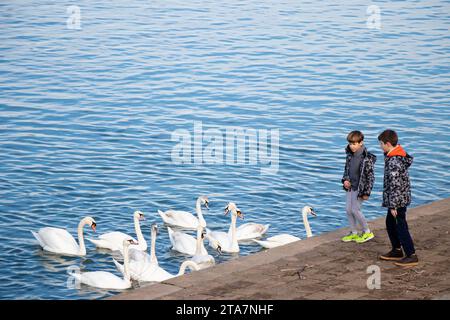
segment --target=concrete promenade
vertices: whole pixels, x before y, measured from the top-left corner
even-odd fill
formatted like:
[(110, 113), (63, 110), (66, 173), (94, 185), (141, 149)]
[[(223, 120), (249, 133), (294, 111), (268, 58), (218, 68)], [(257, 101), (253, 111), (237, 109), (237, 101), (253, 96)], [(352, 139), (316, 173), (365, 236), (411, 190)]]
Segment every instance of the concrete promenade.
[[(399, 268), (392, 263), (378, 260), (378, 255), (390, 249), (389, 241), (385, 229), (385, 217), (371, 221), (370, 226), (376, 237), (365, 244), (343, 243), (339, 239), (348, 232), (346, 228), (341, 229), (280, 247), (264, 251), (220, 264), (208, 269), (195, 272), (160, 283), (144, 285), (137, 289), (128, 291), (110, 298), (113, 299), (301, 299), (450, 299), (450, 198), (408, 209), (408, 221), (420, 262), (418, 266), (413, 268)], [(368, 275), (367, 268), (372, 265), (379, 266), (381, 273), (381, 289), (368, 289), (367, 284)]]

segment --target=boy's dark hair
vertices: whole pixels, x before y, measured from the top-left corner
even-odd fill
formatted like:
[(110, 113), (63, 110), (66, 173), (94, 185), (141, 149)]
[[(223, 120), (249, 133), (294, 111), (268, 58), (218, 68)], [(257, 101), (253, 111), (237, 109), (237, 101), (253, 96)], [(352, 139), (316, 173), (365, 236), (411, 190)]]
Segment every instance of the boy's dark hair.
[(393, 130), (387, 129), (388, 130), (384, 130), (378, 137), (378, 140), (381, 141), (386, 144), (387, 142), (391, 143), (391, 145), (395, 147), (397, 145), (398, 141), (398, 137), (397, 133)]
[(363, 141), (364, 140), (364, 136), (362, 132), (360, 131), (354, 130), (356, 131), (352, 131), (348, 134), (347, 139), (348, 142), (353, 143), (357, 142), (358, 143)]

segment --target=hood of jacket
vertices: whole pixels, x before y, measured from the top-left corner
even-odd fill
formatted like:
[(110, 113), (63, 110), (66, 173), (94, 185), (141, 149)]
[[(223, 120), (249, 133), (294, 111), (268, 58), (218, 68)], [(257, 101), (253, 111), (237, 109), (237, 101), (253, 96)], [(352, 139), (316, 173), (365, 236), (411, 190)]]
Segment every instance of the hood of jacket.
[(407, 168), (411, 165), (413, 161), (413, 157), (408, 154), (399, 143), (396, 147), (386, 154), (384, 155), (388, 158), (398, 157), (404, 164), (406, 167)]

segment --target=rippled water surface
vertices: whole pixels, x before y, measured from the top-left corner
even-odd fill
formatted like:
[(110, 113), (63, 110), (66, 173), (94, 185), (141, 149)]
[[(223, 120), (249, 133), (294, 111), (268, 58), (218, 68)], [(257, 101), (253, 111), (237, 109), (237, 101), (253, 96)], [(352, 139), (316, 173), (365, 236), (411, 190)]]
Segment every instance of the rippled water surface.
[[(370, 219), (385, 215), (380, 205), (383, 162), (376, 138), (379, 132), (388, 127), (396, 129), (406, 150), (416, 158), (412, 168), (413, 207), (449, 196), (450, 147), (449, 42), (450, 3), (446, 1), (376, 1), (381, 9), (381, 30), (366, 28), (367, 1), (170, 1), (75, 1), (81, 10), (81, 30), (67, 29), (67, 2), (25, 1), (0, 4), (0, 228), (0, 299), (80, 299), (103, 298), (116, 293), (83, 286), (79, 289), (67, 289), (67, 267), (76, 265), (85, 271), (102, 270), (115, 271), (109, 252), (96, 251), (89, 242), (87, 256), (82, 258), (61, 257), (43, 253), (29, 232), (48, 225), (65, 227), (74, 235), (79, 219), (89, 214), (97, 219), (99, 233), (116, 230), (134, 234), (131, 212), (140, 208), (147, 216), (143, 224), (144, 236), (149, 237), (151, 222), (159, 223), (161, 231), (157, 243), (159, 263), (170, 272), (176, 273), (185, 256), (171, 252), (167, 231), (156, 211), (172, 208), (194, 211), (195, 199), (200, 194), (210, 194), (211, 209), (204, 215), (210, 229), (227, 230), (230, 219), (222, 214), (227, 200), (236, 202), (245, 215), (245, 220), (272, 224), (267, 235), (285, 232), (305, 236), (299, 215), (300, 208), (307, 204), (314, 206), (320, 216), (311, 220), (312, 232), (319, 234), (347, 225), (340, 182), (343, 166), (346, 133), (358, 128), (366, 134), (366, 146), (378, 156), (374, 193), (363, 209)], [(180, 164), (172, 161), (171, 154), (177, 143), (171, 139), (175, 130), (184, 130), (194, 136), (194, 121), (222, 133), (229, 127), (279, 130), (279, 168), (275, 174), (261, 174), (264, 164)], [(260, 251), (256, 244), (242, 244), (240, 256)], [(235, 257), (230, 255), (216, 256), (218, 263)]]

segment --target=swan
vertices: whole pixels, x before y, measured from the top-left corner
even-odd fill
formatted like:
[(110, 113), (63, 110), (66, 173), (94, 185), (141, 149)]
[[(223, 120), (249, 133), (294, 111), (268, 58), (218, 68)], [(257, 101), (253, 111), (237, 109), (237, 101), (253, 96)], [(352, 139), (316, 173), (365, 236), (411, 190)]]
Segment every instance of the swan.
[(144, 282), (161, 282), (185, 274), (186, 268), (190, 268), (191, 270), (196, 271), (200, 270), (200, 267), (193, 261), (188, 260), (183, 262), (180, 266), (178, 274), (172, 274), (168, 272), (162, 268), (158, 266), (154, 266), (147, 269), (138, 276), (137, 280)]
[(235, 203), (230, 202), (225, 209), (225, 215), (231, 211), (231, 219), (230, 232), (228, 233), (225, 232), (211, 231), (207, 229), (207, 237), (209, 241), (210, 246), (217, 250), (230, 253), (235, 253), (239, 252), (239, 247), (236, 232), (236, 223), (237, 217), (243, 218), (243, 214), (237, 207)]
[[(193, 256), (197, 253), (197, 248), (198, 238), (201, 237), (201, 232), (202, 228), (199, 224), (198, 228), (200, 231), (200, 236), (197, 231), (197, 239), (190, 235), (180, 231), (174, 231), (169, 227), (167, 227), (169, 235), (170, 240), (172, 245), (172, 250), (174, 250), (188, 255)], [(203, 244), (203, 240), (200, 243), (200, 254), (204, 255), (208, 255), (207, 251)]]
[[(282, 234), (270, 237), (265, 240), (259, 240), (253, 239), (253, 241), (259, 244), (265, 248), (272, 248), (287, 244), (293, 242), (301, 240), (300, 238), (287, 234)], [(313, 216), (317, 216), (317, 215), (313, 208), (309, 206), (304, 206), (302, 210), (302, 216), (307, 235), (307, 237), (312, 237), (312, 233), (310, 225), (308, 219), (308, 214), (311, 214)]]
[(132, 286), (131, 279), (129, 271), (129, 257), (128, 252), (130, 244), (138, 245), (135, 241), (131, 239), (123, 240), (123, 244), (124, 266), (123, 279), (109, 272), (102, 271), (98, 271), (72, 274), (75, 279), (81, 283), (94, 287), (105, 289), (127, 289)]
[[(137, 256), (130, 255), (129, 271), (131, 279), (141, 281), (148, 281), (159, 282), (184, 274), (187, 267), (196, 271), (202, 269), (199, 265), (193, 261), (185, 261), (180, 267), (178, 274), (174, 275), (169, 273), (159, 266), (155, 252), (155, 248), (157, 232), (157, 226), (155, 223), (152, 227), (151, 253), (149, 257), (145, 252), (142, 252), (135, 250)], [(113, 258), (113, 261), (117, 269), (123, 274), (125, 274), (125, 267)]]
[[(207, 253), (205, 255), (203, 250), (207, 251), (206, 250), (203, 243), (203, 242), (206, 236), (206, 232), (200, 225), (197, 230), (197, 235), (196, 250), (195, 254), (190, 260), (196, 263), (199, 267), (199, 269), (204, 269), (209, 267), (215, 265), (215, 258)], [(219, 245), (218, 249), (219, 253), (221, 252), (221, 248)]]
[[(156, 256), (156, 237), (158, 232), (158, 228), (157, 224), (153, 223), (151, 227), (151, 239), (150, 254), (148, 254), (144, 251), (138, 250), (134, 248), (130, 248), (129, 252), (130, 260), (130, 267), (134, 263), (139, 261), (147, 263), (152, 263), (158, 265), (158, 260)], [(129, 268), (133, 269), (132, 267)]]
[(86, 251), (83, 233), (83, 228), (87, 223), (95, 233), (96, 227), (96, 221), (91, 217), (84, 217), (79, 223), (77, 231), (79, 244), (76, 241), (65, 229), (50, 227), (45, 227), (38, 230), (38, 232), (31, 231), (34, 237), (36, 238), (43, 250), (54, 253), (59, 254), (77, 256), (86, 256)]
[[(98, 248), (102, 248), (107, 249), (114, 251), (123, 251), (123, 240), (133, 239), (134, 243), (136, 240), (130, 236), (122, 232), (114, 232), (110, 232), (100, 235), (98, 239), (87, 239), (91, 242)], [(147, 249), (147, 243), (144, 238), (140, 226), (140, 220), (144, 220), (144, 214), (140, 211), (134, 211), (133, 215), (135, 230), (137, 237), (137, 241), (138, 245), (134, 245), (133, 248), (144, 251)]]
[[(158, 232), (158, 228), (156, 224), (153, 224), (151, 228), (151, 240), (150, 255), (143, 251), (130, 248), (129, 253), (129, 265), (130, 275), (132, 279), (138, 280), (140, 274), (145, 270), (151, 267), (158, 267), (158, 261), (156, 255), (156, 237)], [(123, 265), (119, 264), (113, 257), (113, 261), (119, 271), (123, 274)]]
[[(243, 241), (261, 237), (265, 234), (270, 226), (270, 224), (266, 224), (266, 225), (250, 222), (251, 223), (246, 223), (239, 226), (236, 230), (236, 236), (238, 241)], [(231, 226), (230, 225), (230, 228), (228, 232), (230, 235), (232, 230)]]
[(169, 225), (174, 226), (190, 229), (197, 229), (200, 220), (204, 227), (206, 227), (206, 222), (203, 218), (201, 207), (203, 204), (208, 210), (208, 205), (209, 201), (207, 196), (199, 196), (196, 202), (196, 211), (198, 218), (197, 218), (189, 212), (184, 211), (180, 211), (170, 210), (164, 212), (158, 209), (158, 212), (164, 222)]

